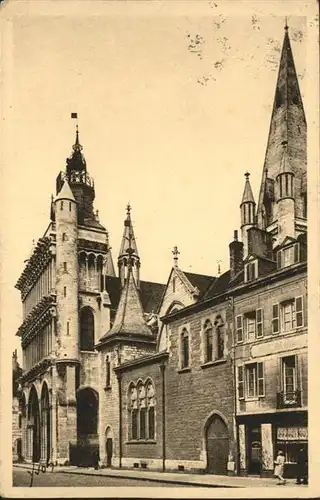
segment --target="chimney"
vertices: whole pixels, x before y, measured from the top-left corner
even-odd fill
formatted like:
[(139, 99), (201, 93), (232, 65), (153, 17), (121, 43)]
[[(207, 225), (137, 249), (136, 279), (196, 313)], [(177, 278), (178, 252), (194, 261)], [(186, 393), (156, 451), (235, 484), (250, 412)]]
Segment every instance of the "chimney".
[(238, 232), (236, 229), (234, 232), (234, 240), (229, 244), (230, 266), (230, 279), (232, 280), (236, 275), (243, 267), (243, 243), (239, 241), (238, 240)]

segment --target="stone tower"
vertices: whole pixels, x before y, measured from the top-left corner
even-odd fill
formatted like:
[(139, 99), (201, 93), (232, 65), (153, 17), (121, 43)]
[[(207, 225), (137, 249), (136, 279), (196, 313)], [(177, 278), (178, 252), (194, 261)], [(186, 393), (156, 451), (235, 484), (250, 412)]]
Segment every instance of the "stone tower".
[(79, 336), (78, 327), (79, 320), (78, 313), (78, 266), (77, 243), (78, 238), (77, 215), (77, 203), (66, 178), (55, 200), (56, 240), (56, 291), (57, 313), (57, 334), (59, 338), (58, 359), (65, 361), (79, 361), (79, 344), (78, 340)]

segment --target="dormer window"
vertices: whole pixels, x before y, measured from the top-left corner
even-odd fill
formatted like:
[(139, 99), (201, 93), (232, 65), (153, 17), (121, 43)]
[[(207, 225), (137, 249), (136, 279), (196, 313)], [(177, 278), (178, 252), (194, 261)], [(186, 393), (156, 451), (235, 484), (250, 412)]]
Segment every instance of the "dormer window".
[(245, 282), (248, 282), (253, 280), (257, 278), (258, 276), (258, 261), (256, 260), (248, 262), (245, 266), (244, 275)]
[(278, 269), (284, 268), (290, 266), (299, 262), (299, 242), (281, 249), (277, 252), (277, 265)]

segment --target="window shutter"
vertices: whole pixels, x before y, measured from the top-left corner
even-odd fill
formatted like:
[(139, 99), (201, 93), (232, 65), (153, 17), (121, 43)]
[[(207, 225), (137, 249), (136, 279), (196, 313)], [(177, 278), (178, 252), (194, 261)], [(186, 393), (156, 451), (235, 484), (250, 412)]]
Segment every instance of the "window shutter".
[(263, 337), (263, 310), (261, 309), (257, 309), (256, 314), (256, 335), (258, 338)]
[(239, 400), (242, 399), (244, 399), (244, 367), (245, 366), (242, 365), (238, 366), (238, 396)]
[(277, 252), (277, 268), (280, 269), (281, 267), (281, 250)]
[(237, 342), (243, 342), (243, 319), (242, 315), (238, 315), (236, 318), (236, 322), (237, 338)]
[(264, 378), (264, 367), (263, 362), (259, 362), (258, 364), (257, 362), (257, 373), (258, 391), (258, 397), (261, 397), (265, 395)]
[(299, 390), (301, 385), (300, 382), (300, 377), (298, 360), (299, 356), (297, 355), (295, 355), (295, 390)]
[(274, 304), (273, 306), (272, 325), (272, 333), (278, 333), (279, 331), (279, 304)]
[(296, 298), (295, 299), (295, 305), (296, 323), (296, 327), (300, 327), (303, 326), (303, 299), (302, 297), (298, 297)]

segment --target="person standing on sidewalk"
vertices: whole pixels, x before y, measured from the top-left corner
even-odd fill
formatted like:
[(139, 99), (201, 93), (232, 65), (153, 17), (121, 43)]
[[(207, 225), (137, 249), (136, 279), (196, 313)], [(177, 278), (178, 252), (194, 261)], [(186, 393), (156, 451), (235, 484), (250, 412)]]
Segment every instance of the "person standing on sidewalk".
[(278, 485), (284, 485), (287, 481), (283, 478), (284, 468), (285, 459), (284, 454), (281, 450), (279, 450), (275, 462), (274, 460), (275, 465), (274, 474), (278, 479), (279, 480)]
[(297, 467), (296, 484), (308, 484), (307, 460), (307, 455), (303, 447), (301, 447), (298, 452), (297, 459)]

